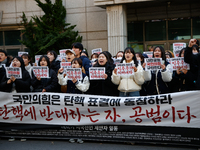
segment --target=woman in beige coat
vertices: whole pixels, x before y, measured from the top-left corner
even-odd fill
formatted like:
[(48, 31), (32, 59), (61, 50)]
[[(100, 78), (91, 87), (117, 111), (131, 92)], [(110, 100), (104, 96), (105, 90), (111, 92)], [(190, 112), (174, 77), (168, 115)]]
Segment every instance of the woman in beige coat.
[(124, 51), (123, 57), (121, 61), (121, 63), (131, 63), (135, 64), (133, 66), (134, 74), (122, 75), (117, 75), (117, 69), (116, 67), (113, 71), (112, 78), (112, 82), (117, 85), (119, 85), (118, 88), (119, 92), (119, 96), (125, 97), (140, 96), (139, 91), (141, 90), (141, 86), (144, 82), (143, 73), (143, 69), (141, 65), (139, 65), (134, 51), (133, 48), (129, 47), (127, 47)]

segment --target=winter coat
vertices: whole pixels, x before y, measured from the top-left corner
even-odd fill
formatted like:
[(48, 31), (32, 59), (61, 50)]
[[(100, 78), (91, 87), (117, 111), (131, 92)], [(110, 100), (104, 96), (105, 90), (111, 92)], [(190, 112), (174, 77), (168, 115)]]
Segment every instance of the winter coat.
[(90, 94), (94, 95), (98, 95), (115, 96), (119, 96), (119, 91), (117, 89), (118, 86), (112, 83), (111, 79), (112, 73), (115, 67), (115, 65), (110, 63), (110, 64), (107, 63), (103, 66), (98, 65), (98, 63), (93, 67), (105, 67), (105, 74), (107, 74), (107, 79), (103, 80), (90, 80), (90, 88), (87, 93)]
[(43, 88), (44, 90), (45, 88), (46, 92), (53, 92), (57, 91), (58, 79), (56, 74), (54, 70), (50, 69), (49, 70), (49, 78), (41, 78), (41, 80), (37, 80), (37, 79), (33, 73), (33, 76), (31, 82), (33, 88), (33, 92), (42, 92)]
[(83, 72), (82, 75), (83, 79), (82, 81), (78, 81), (75, 83), (74, 83), (70, 80), (67, 79), (67, 76), (64, 77), (64, 74), (60, 74), (59, 72), (58, 77), (58, 83), (61, 85), (67, 85), (67, 92), (65, 93), (69, 93), (82, 94), (84, 92), (85, 92), (89, 89), (90, 83), (88, 77), (89, 76), (86, 76)]
[(55, 60), (55, 59), (51, 62), (50, 67), (50, 68), (54, 70), (57, 75), (59, 68), (60, 70), (60, 63), (62, 63), (58, 60)]
[(82, 60), (82, 65), (85, 70), (87, 76), (89, 76), (89, 69), (92, 65), (91, 66), (91, 62), (88, 57), (84, 56), (82, 56), (78, 57)]
[(149, 81), (146, 84), (146, 89), (147, 95), (152, 95), (161, 94), (170, 93), (170, 90), (169, 83), (172, 79), (171, 65), (167, 62), (164, 64), (166, 65), (166, 69), (164, 71), (162, 70), (150, 71), (148, 70), (143, 72), (143, 74), (145, 81)]
[[(114, 70), (112, 75), (111, 79), (112, 77), (112, 82), (117, 85), (119, 85), (118, 88), (119, 91), (124, 92), (132, 92), (139, 91), (141, 90), (141, 86), (144, 82), (143, 73), (143, 69), (141, 65), (138, 65), (137, 68), (137, 72), (134, 72), (134, 75), (118, 75), (114, 73)], [(134, 63), (133, 59), (130, 63), (131, 63), (135, 64)], [(126, 63), (124, 59), (123, 63)]]
[(3, 88), (3, 90), (1, 91), (8, 92), (12, 92), (13, 86), (14, 85), (15, 85), (15, 89), (17, 93), (28, 92), (30, 92), (31, 80), (31, 78), (29, 74), (26, 70), (22, 70), (22, 79), (17, 79), (13, 82), (11, 84), (7, 84), (8, 79), (9, 80), (6, 76), (6, 73), (5, 73), (3, 78), (2, 81), (1, 85)]
[(194, 75), (196, 79), (196, 89), (199, 90), (200, 90), (200, 53), (199, 53), (195, 55), (192, 53), (192, 48), (188, 47), (187, 47), (184, 54), (184, 60), (185, 62), (190, 64), (190, 66), (193, 66), (194, 64), (195, 68), (196, 69), (191, 69), (191, 71)]

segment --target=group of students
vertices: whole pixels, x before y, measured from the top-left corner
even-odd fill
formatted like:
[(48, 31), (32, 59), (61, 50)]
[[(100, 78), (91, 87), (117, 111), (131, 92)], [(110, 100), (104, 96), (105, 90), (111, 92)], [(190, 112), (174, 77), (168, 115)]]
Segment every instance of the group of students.
[[(116, 66), (113, 61), (113, 57), (108, 51), (104, 51), (99, 54), (93, 54), (90, 61), (86, 52), (85, 52), (81, 43), (73, 43), (71, 49), (66, 50), (66, 61), (71, 63), (72, 68), (81, 68), (83, 78), (81, 81), (75, 78), (70, 81), (64, 73), (64, 69), (59, 66), (61, 62), (57, 59), (57, 55), (55, 51), (48, 51), (46, 55), (42, 55), (39, 60), (37, 66), (48, 66), (49, 70), (49, 78), (41, 78), (34, 75), (32, 68), (32, 64), (30, 56), (24, 53), (21, 57), (17, 56), (11, 62), (6, 52), (0, 49), (0, 91), (7, 92), (58, 92), (80, 94), (84, 94), (112, 96), (120, 96), (124, 97), (139, 96), (162, 94), (173, 92), (192, 90), (199, 89), (200, 85), (200, 68), (199, 53), (195, 55), (194, 46), (198, 52), (198, 41), (194, 39), (191, 39), (189, 45), (180, 52), (180, 57), (184, 56), (185, 62), (190, 63), (190, 70), (186, 70), (181, 68), (175, 71), (171, 71), (171, 64), (167, 61), (166, 57), (170, 53), (166, 53), (163, 47), (159, 46), (154, 47), (153, 52), (153, 58), (162, 58), (161, 70), (151, 71), (145, 69), (146, 64), (143, 59), (148, 57), (140, 53), (135, 53), (134, 48), (128, 47), (123, 51), (119, 51), (116, 55), (116, 59), (121, 59), (121, 63), (132, 63), (133, 65), (134, 74), (118, 75)], [(105, 73), (103, 76), (104, 80), (89, 80), (89, 67), (105, 67)], [(16, 79), (15, 77), (7, 78), (5, 68), (5, 67), (20, 67), (22, 72), (22, 79)]]

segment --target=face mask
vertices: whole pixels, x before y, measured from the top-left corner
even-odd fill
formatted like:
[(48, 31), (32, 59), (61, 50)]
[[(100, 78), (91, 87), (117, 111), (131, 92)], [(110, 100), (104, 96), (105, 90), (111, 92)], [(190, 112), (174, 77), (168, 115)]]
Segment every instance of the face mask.
[(198, 52), (193, 52), (194, 55), (198, 54)]
[(117, 57), (117, 59), (122, 59), (122, 57)]
[(93, 61), (93, 62), (98, 59), (95, 58), (91, 60)]

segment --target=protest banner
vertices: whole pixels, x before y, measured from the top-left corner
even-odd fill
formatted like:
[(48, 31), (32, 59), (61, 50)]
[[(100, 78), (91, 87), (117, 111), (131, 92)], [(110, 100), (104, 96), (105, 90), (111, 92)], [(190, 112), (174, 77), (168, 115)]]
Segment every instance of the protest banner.
[(149, 57), (147, 58), (152, 58), (153, 54), (153, 52), (151, 51), (146, 51), (142, 53), (145, 54)]
[(176, 58), (169, 58), (169, 62), (172, 66), (173, 71), (176, 70), (178, 70), (180, 68), (184, 68), (185, 69), (190, 70), (190, 65), (189, 64), (184, 62), (184, 57), (178, 57)]
[(65, 69), (66, 75), (68, 80), (73, 80), (74, 78), (78, 80), (82, 80), (82, 72), (81, 68), (67, 68)]
[(92, 50), (92, 54), (95, 53), (99, 54), (100, 53), (102, 52), (102, 48), (97, 48)]
[[(60, 49), (62, 50), (59, 50), (60, 57), (66, 57), (66, 52), (65, 54), (66, 50), (68, 50), (68, 49)], [(70, 50), (71, 50), (70, 48), (69, 51)]]
[(33, 66), (33, 72), (36, 77), (45, 78), (49, 78), (49, 68), (46, 66)]
[(175, 57), (178, 57), (180, 52), (182, 48), (186, 48), (186, 43), (173, 43), (173, 52)]
[(21, 68), (19, 67), (5, 67), (6, 71), (6, 76), (7, 78), (11, 78), (11, 76), (15, 77), (17, 79), (22, 79), (22, 75)]
[(89, 70), (89, 74), (90, 80), (96, 80), (101, 79), (105, 80), (104, 76), (105, 72), (105, 68), (103, 67), (90, 67)]
[(35, 62), (38, 67), (38, 62), (39, 60), (42, 55), (35, 55)]
[(8, 93), (0, 92), (0, 126), (1, 132), (0, 137), (34, 138), (53, 139), (61, 139), (80, 138), (84, 140), (103, 141), (140, 142), (174, 144), (181, 145), (200, 146), (200, 110), (199, 112), (200, 103), (199, 99), (200, 95), (200, 91), (186, 91), (188, 92), (171, 93), (167, 94), (146, 96), (134, 97), (117, 97), (79, 94), (53, 93)]
[(146, 70), (161, 70), (160, 64), (161, 66), (162, 62), (162, 58), (146, 58), (144, 59), (146, 64), (145, 69)]
[(18, 52), (18, 56), (20, 57), (24, 54), (28, 54), (28, 52)]
[(133, 67), (136, 66), (132, 63), (121, 63), (116, 65), (117, 71), (117, 75), (134, 75), (134, 71)]

